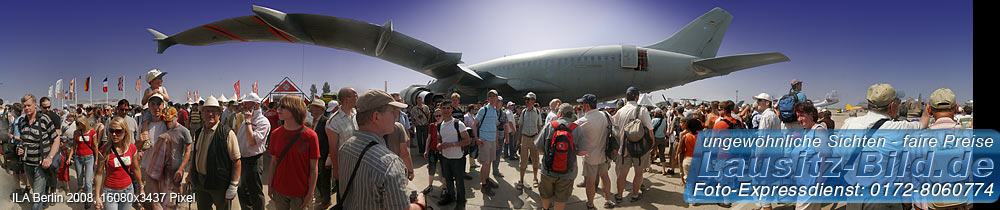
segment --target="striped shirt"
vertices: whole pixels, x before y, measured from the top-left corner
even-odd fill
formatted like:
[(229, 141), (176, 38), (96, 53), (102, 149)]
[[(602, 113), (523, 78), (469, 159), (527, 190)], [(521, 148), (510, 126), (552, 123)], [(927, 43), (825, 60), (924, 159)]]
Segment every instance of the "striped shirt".
[(40, 111), (35, 114), (36, 119), (34, 123), (30, 123), (30, 119), (26, 117), (20, 121), (17, 125), (20, 131), (23, 146), (27, 157), (23, 160), (24, 165), (34, 166), (38, 166), (43, 158), (49, 154), (53, 140), (53, 139), (57, 137), (56, 131), (57, 127), (51, 116)]
[[(357, 130), (339, 150), (339, 176), (342, 182), (339, 186), (339, 192), (345, 192), (348, 180), (353, 172), (357, 171), (350, 190), (344, 199), (344, 209), (405, 209), (409, 207), (409, 199), (406, 193), (407, 179), (406, 170), (401, 158), (386, 147), (385, 140), (371, 132)], [(363, 156), (357, 169), (354, 168), (363, 149), (372, 141), (379, 143), (371, 147)]]

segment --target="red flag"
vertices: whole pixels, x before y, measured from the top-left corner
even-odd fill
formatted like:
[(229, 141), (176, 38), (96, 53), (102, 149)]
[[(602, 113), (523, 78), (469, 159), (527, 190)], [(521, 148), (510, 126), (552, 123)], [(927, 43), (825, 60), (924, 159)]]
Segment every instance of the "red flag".
[(238, 97), (240, 94), (240, 81), (238, 80), (234, 85), (235, 92)]
[(136, 91), (140, 91), (141, 89), (141, 84), (142, 80), (141, 79), (141, 74), (138, 78), (137, 76), (136, 88), (135, 89)]
[(118, 81), (118, 91), (123, 91), (124, 75), (120, 77)]
[(260, 94), (258, 92), (258, 86), (256, 81), (255, 81), (252, 86), (252, 92), (256, 94)]
[(190, 102), (191, 100), (191, 93), (189, 90), (187, 93), (187, 102)]
[(194, 98), (197, 98), (199, 101), (201, 99), (197, 90), (196, 89)]
[(108, 92), (108, 79), (107, 77), (103, 80), (102, 84), (103, 82), (103, 92)]
[(87, 91), (89, 91), (89, 89), (90, 77), (88, 76), (85, 81), (84, 89), (85, 93)]

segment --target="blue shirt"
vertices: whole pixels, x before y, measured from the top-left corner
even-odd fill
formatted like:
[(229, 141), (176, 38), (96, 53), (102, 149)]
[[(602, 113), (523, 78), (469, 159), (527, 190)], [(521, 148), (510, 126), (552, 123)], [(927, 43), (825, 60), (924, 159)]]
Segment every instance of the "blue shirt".
[[(656, 127), (654, 131), (654, 137), (657, 138), (666, 138), (665, 133), (664, 131), (667, 125), (667, 121), (666, 123), (663, 118), (657, 118), (653, 119), (652, 123), (655, 127), (659, 122), (660, 126)], [(662, 123), (660, 122), (663, 121)]]
[(479, 121), (477, 125), (478, 129), (478, 133), (479, 138), (488, 141), (496, 141), (498, 132), (497, 125), (499, 121), (499, 117), (504, 115), (498, 113), (499, 111), (495, 109), (492, 105), (488, 104), (482, 108), (478, 110), (475, 119)]
[(410, 129), (410, 125), (408, 115), (407, 113), (401, 110), (399, 118), (397, 120), (403, 127), (405, 130), (409, 130)]
[(807, 98), (805, 94), (799, 91), (794, 91), (794, 90), (790, 92), (793, 93), (796, 95), (799, 102), (803, 102), (807, 100)]

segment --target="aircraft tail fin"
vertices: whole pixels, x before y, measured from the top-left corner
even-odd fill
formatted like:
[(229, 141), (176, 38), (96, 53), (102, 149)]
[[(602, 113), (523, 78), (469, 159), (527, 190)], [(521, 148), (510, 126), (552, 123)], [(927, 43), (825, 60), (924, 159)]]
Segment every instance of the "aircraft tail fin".
[(692, 65), (695, 73), (703, 76), (711, 74), (714, 75), (725, 75), (736, 71), (759, 66), (782, 62), (790, 61), (790, 59), (781, 53), (774, 52), (772, 53), (762, 53), (750, 54), (736, 55), (714, 58), (695, 60)]
[(689, 23), (670, 37), (666, 39), (645, 47), (649, 48), (675, 52), (696, 56), (702, 58), (708, 58), (715, 57), (721, 44), (723, 38), (733, 17), (729, 12), (717, 7), (706, 13)]
[(157, 54), (162, 54), (165, 50), (166, 49), (171, 46), (177, 44), (175, 41), (168, 39), (170, 37), (156, 30), (147, 28), (147, 30), (155, 36), (154, 41), (158, 42), (157, 43)]

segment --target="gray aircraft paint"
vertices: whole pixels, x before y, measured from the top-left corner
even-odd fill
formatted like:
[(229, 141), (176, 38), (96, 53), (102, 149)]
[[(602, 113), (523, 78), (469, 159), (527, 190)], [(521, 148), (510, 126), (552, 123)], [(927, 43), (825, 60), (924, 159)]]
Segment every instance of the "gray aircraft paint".
[[(589, 93), (597, 95), (599, 100), (610, 100), (622, 97), (627, 87), (634, 86), (644, 93), (664, 89), (757, 66), (789, 61), (787, 57), (779, 53), (763, 53), (715, 57), (733, 15), (720, 8), (715, 8), (694, 20), (666, 39), (648, 46), (612, 45), (538, 51), (509, 56), (467, 66), (461, 64), (461, 53), (446, 52), (426, 43), (393, 30), (391, 21), (379, 25), (351, 19), (311, 14), (288, 14), (265, 7), (253, 6), (254, 15), (239, 17), (218, 21), (168, 36), (152, 29), (148, 29), (155, 37), (158, 53), (175, 44), (198, 46), (237, 42), (265, 41), (310, 44), (355, 52), (388, 61), (435, 78), (433, 83), (426, 85), (414, 85), (401, 91), (405, 101), (410, 104), (419, 96), (428, 101), (438, 100), (455, 91), (461, 93), (463, 103), (485, 100), (485, 91), (495, 89), (509, 100), (522, 103), (525, 92), (536, 92), (539, 102), (557, 98), (568, 101)], [(639, 54), (645, 52), (644, 60)]]

